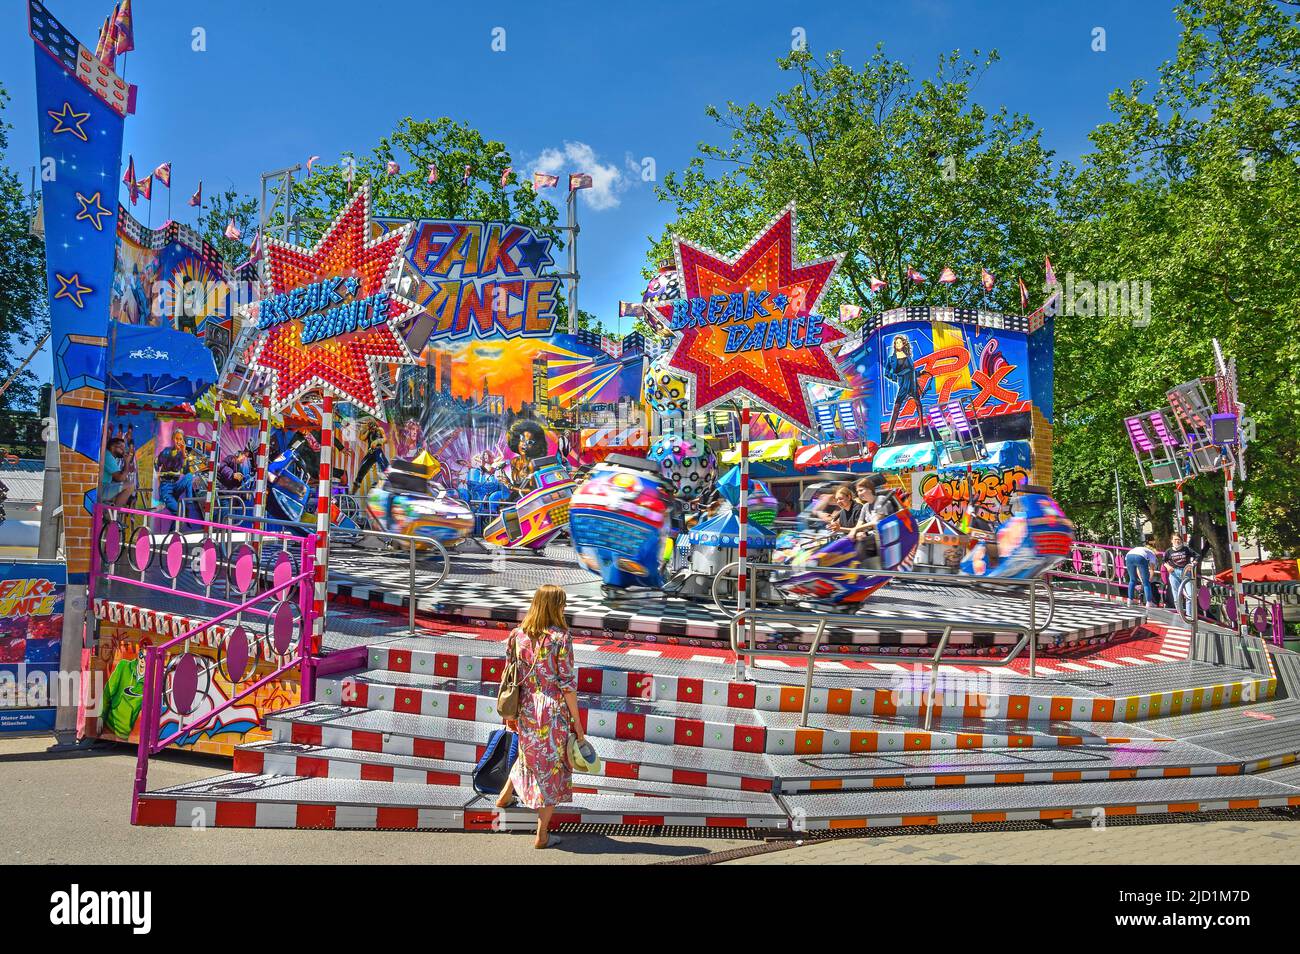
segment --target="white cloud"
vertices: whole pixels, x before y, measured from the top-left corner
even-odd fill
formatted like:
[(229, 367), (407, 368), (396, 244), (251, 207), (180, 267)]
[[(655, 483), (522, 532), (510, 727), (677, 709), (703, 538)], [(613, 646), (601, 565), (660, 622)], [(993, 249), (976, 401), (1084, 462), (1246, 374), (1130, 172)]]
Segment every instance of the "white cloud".
[(584, 142), (565, 141), (562, 148), (549, 147), (543, 150), (533, 166), (534, 170), (560, 176), (559, 190), (567, 190), (569, 173), (586, 173), (592, 177), (592, 187), (581, 191), (580, 196), (591, 209), (601, 211), (616, 208), (621, 204), (620, 195), (633, 185), (633, 180), (614, 163), (603, 163), (593, 148)]

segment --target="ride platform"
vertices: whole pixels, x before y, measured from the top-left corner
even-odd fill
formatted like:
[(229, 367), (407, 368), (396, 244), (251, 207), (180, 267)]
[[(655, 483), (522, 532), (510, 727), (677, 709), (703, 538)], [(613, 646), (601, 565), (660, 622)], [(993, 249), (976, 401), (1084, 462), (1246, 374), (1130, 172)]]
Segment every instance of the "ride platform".
[[(1300, 781), (1285, 769), (1300, 760), (1300, 656), (1205, 624), (1193, 638), (1176, 617), (1072, 592), (1058, 594), (1056, 617), (1040, 641), (1037, 674), (985, 665), (978, 654), (942, 667), (932, 696), (929, 669), (901, 655), (898, 664), (853, 659), (858, 647), (873, 646), (869, 612), (835, 621), (848, 634), (842, 658), (818, 660), (805, 724), (804, 664), (759, 654), (740, 679), (725, 639), (726, 615), (669, 600), (604, 603), (587, 576), (549, 559), (456, 556), (452, 577), (430, 597), (417, 597), (417, 631), (408, 631), (405, 564), (371, 558), (334, 561), (326, 646), (330, 672), (317, 681), (317, 701), (267, 716), (272, 739), (239, 747), (231, 774), (148, 792), (140, 800), (140, 824), (310, 828), (526, 830), (534, 824), (528, 809), (498, 810), (470, 787), (473, 767), (499, 720), (494, 707), (507, 636), (540, 582), (559, 582), (569, 590), (580, 703), (586, 730), (602, 759), (600, 775), (575, 775), (573, 798), (556, 812), (554, 825), (681, 826), (780, 833), (879, 827), (1097, 819), (1216, 810), (1300, 808)], [(890, 598), (893, 612), (967, 613), (972, 649), (982, 620), (1015, 618), (1028, 607), (972, 588), (890, 585), (865, 608)], [(805, 629), (772, 626), (766, 645), (801, 644)]]
[[(550, 582), (566, 588), (566, 616), (576, 636), (640, 639), (649, 642), (702, 647), (728, 645), (731, 617), (709, 600), (692, 600), (660, 594), (613, 597), (603, 592), (598, 580), (578, 565), (570, 548), (554, 544), (538, 555), (469, 552), (453, 554), (452, 571), (432, 595), (417, 598), (417, 612), (447, 620), (512, 626), (521, 620), (537, 587)], [(827, 645), (895, 652), (902, 656), (924, 652), (938, 637), (931, 631), (872, 626), (872, 620), (907, 618), (923, 623), (939, 615), (970, 623), (954, 629), (948, 642), (953, 651), (977, 655), (1001, 655), (1018, 638), (1014, 633), (980, 627), (1029, 624), (1030, 607), (1025, 595), (954, 576), (951, 583), (895, 580), (853, 611), (831, 616), (822, 642)], [(1041, 647), (1071, 649), (1100, 645), (1136, 633), (1148, 618), (1145, 609), (1077, 590), (1058, 590), (1051, 619), (1041, 592), (1034, 610)], [(407, 609), (408, 567), (404, 560), (378, 558), (368, 553), (341, 553), (331, 559), (330, 596), (379, 610)], [(760, 639), (777, 647), (798, 647), (811, 641), (816, 626), (776, 619), (759, 623)]]

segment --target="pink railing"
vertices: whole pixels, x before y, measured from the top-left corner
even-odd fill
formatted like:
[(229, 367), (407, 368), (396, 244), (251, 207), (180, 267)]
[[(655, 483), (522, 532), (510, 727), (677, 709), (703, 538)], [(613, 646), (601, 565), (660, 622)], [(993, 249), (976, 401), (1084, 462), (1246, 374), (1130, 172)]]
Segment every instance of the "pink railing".
[[(1127, 590), (1128, 577), (1124, 556), (1128, 548), (1077, 540), (1072, 546), (1070, 556), (1051, 575), (1058, 578), (1075, 580), (1100, 586), (1107, 592), (1113, 587), (1123, 592)], [(1257, 596), (1246, 595), (1249, 619), (1243, 622), (1277, 645), (1283, 645), (1285, 634), (1282, 603)], [(1210, 622), (1220, 622), (1211, 611), (1216, 605), (1231, 626), (1238, 626), (1237, 609), (1231, 594), (1231, 587), (1202, 578), (1196, 594), (1195, 608), (1198, 618)], [(1163, 570), (1153, 575), (1152, 584), (1163, 600), (1167, 594), (1168, 580)], [(1178, 607), (1181, 616), (1190, 623), (1188, 607)]]
[[(295, 669), (299, 670), (300, 704), (313, 701), (315, 660), (311, 639), (314, 608), (313, 589), (315, 534), (305, 538), (213, 522), (169, 517), (163, 521), (170, 529), (151, 531), (149, 522), (159, 516), (142, 511), (99, 505), (95, 508), (89, 598), (92, 613), (97, 583), (114, 583), (195, 601), (219, 615), (159, 645), (145, 647), (137, 764), (132, 797), (132, 822), (136, 823), (140, 796), (146, 791), (149, 758), (211, 722), (214, 718)], [(213, 645), (216, 650), (215, 664), (232, 686), (226, 701), (186, 721), (199, 699), (198, 685), (203, 662), (188, 649), (191, 642)], [(273, 569), (270, 588), (254, 592), (264, 576), (259, 560), (262, 545), (273, 544), (300, 546), (297, 572), (289, 559), (281, 559)], [(208, 592), (203, 595), (178, 589), (176, 584), (185, 565), (188, 545), (194, 544), (198, 578)], [(116, 573), (116, 563), (128, 552), (122, 516), (141, 516), (146, 522), (134, 531), (129, 546), (139, 578)], [(172, 588), (145, 581), (145, 571), (155, 551), (159, 553), (159, 571), (173, 582)], [(245, 614), (264, 620), (264, 633), (256, 636), (241, 624)], [(219, 580), (243, 602), (212, 596), (213, 584)], [(179, 727), (161, 737), (163, 711), (174, 713)], [(227, 573), (219, 578), (221, 551), (213, 541), (219, 538), (226, 540)], [(187, 541), (181, 530), (195, 530), (198, 541)], [(272, 671), (258, 676), (259, 662), (264, 659)]]

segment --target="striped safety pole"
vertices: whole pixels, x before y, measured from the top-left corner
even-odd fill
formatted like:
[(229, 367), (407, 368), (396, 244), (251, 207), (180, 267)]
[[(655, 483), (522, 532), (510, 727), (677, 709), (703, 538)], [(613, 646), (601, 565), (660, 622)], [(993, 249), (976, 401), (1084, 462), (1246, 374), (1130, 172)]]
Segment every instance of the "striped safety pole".
[(215, 401), (216, 408), (214, 414), (212, 441), (213, 445), (208, 467), (208, 494), (206, 519), (210, 521), (214, 520), (217, 491), (217, 469), (220, 458), (220, 443), (221, 429), (224, 413), (224, 402), (218, 394)]
[(264, 394), (261, 398), (255, 485), (253, 504), (255, 521), (265, 516), (268, 454), (268, 436), (271, 404), (269, 395)]
[(1178, 482), (1175, 486), (1175, 526), (1177, 531), (1182, 538), (1187, 542), (1187, 527), (1185, 501), (1182, 483)]
[(1240, 633), (1247, 625), (1247, 613), (1244, 598), (1239, 539), (1232, 465), (1228, 464), (1225, 468), (1225, 504), (1228, 527), (1228, 537), (1233, 586), (1232, 598), (1236, 611), (1237, 628)]
[(333, 429), (333, 396), (327, 393), (323, 397), (321, 414), (320, 455), (316, 524), (315, 585), (315, 597), (312, 654), (318, 653), (323, 640), (326, 613), (328, 562), (328, 540), (331, 512)]
[[(738, 561), (737, 612), (742, 613), (747, 609), (749, 584), (748, 571), (748, 538), (749, 471), (750, 401), (746, 397), (742, 402), (740, 413), (740, 433), (739, 490), (737, 510), (738, 522)], [(744, 655), (738, 654), (736, 660), (736, 677), (742, 680), (746, 678), (746, 661)]]

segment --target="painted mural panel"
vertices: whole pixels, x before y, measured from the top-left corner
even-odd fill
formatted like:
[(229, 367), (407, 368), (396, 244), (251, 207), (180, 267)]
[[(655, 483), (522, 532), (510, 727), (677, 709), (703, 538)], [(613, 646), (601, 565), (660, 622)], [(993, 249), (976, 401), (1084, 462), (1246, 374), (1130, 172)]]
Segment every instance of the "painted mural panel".
[(51, 562), (17, 562), (0, 564), (0, 733), (53, 729), (57, 697), (55, 693), (61, 650), (67, 570), (63, 564)]
[(863, 398), (870, 433), (879, 434), (881, 444), (928, 440), (922, 428), (922, 406), (954, 398), (961, 401), (968, 414), (979, 420), (987, 441), (1024, 439), (1030, 437), (1030, 413), (1035, 399), (1030, 379), (1028, 337), (1018, 332), (972, 324), (938, 321), (908, 321), (889, 324), (866, 336), (862, 344), (840, 355), (849, 375), (852, 395)]

